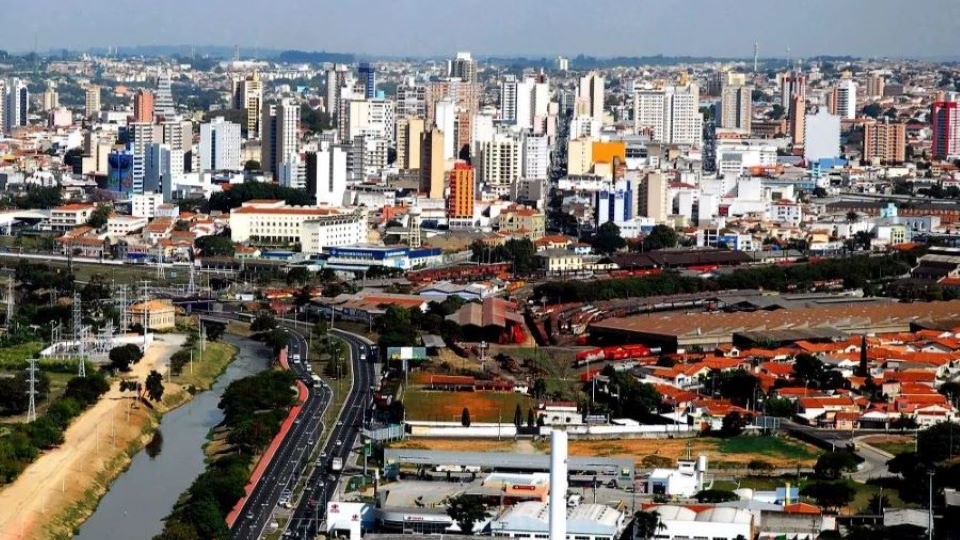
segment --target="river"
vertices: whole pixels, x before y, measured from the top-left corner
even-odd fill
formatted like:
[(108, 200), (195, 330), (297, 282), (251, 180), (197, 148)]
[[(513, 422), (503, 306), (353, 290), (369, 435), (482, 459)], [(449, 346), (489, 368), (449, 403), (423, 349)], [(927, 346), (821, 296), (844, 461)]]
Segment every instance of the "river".
[(255, 374), (267, 368), (269, 361), (269, 350), (261, 345), (250, 340), (227, 335), (223, 340), (239, 348), (237, 355), (211, 389), (195, 396), (187, 403), (163, 416), (154, 440), (134, 456), (129, 469), (115, 479), (90, 518), (81, 525), (75, 540), (100, 540), (108, 538), (122, 538), (126, 540), (148, 540), (162, 531), (164, 518), (170, 513), (178, 498), (205, 468), (205, 457), (203, 449), (209, 431), (223, 420), (222, 412), (217, 408), (221, 395), (230, 382)]

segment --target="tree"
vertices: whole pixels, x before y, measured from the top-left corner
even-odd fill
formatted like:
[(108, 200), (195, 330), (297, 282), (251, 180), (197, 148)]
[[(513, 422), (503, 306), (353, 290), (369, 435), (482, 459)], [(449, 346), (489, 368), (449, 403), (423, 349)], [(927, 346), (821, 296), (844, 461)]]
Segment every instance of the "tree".
[(158, 403), (162, 398), (164, 391), (164, 387), (162, 382), (163, 376), (155, 370), (152, 370), (146, 378), (145, 387), (148, 398)]
[(863, 107), (862, 111), (864, 115), (874, 119), (878, 118), (883, 112), (882, 106), (877, 103), (872, 103)]
[(264, 339), (265, 343), (270, 346), (275, 354), (279, 354), (282, 349), (287, 346), (289, 339), (288, 333), (279, 328), (275, 328), (265, 334)]
[(767, 474), (774, 470), (774, 465), (768, 461), (757, 459), (752, 459), (747, 465), (748, 470), (755, 474)]
[(535, 379), (531, 388), (531, 393), (535, 398), (540, 399), (545, 395), (547, 390), (546, 385), (546, 381), (542, 378)]
[(882, 493), (874, 493), (870, 498), (866, 507), (862, 509), (862, 512), (866, 514), (879, 515), (883, 515), (883, 509), (890, 507), (890, 501), (888, 496)]
[(92, 211), (87, 221), (87, 225), (96, 229), (100, 229), (106, 225), (112, 212), (112, 208), (108, 205), (104, 204), (100, 204)]
[(796, 406), (791, 400), (784, 398), (768, 398), (764, 404), (766, 413), (771, 416), (783, 418), (791, 418), (796, 411)]
[(132, 344), (126, 344), (111, 349), (109, 353), (110, 367), (122, 372), (126, 372), (130, 370), (130, 365), (138, 362), (142, 359), (143, 354), (139, 346)]
[(649, 539), (655, 536), (662, 526), (658, 512), (654, 511), (637, 511), (634, 515), (634, 532), (639, 536), (645, 539)]
[(920, 459), (926, 463), (935, 463), (954, 456), (960, 456), (960, 435), (960, 427), (954, 422), (942, 422), (919, 432), (917, 444)]
[(960, 382), (952, 381), (943, 383), (939, 388), (938, 392), (946, 397), (952, 404), (956, 405), (960, 399)]
[(162, 533), (154, 537), (153, 540), (202, 540), (194, 527), (188, 524), (175, 520), (168, 520), (165, 524)]
[(230, 238), (226, 236), (212, 235), (198, 237), (195, 241), (195, 246), (204, 256), (213, 256), (232, 257), (235, 252), (235, 248), (234, 244)]
[(311, 273), (305, 266), (296, 266), (287, 271), (286, 281), (288, 285), (299, 284), (304, 284), (309, 282), (311, 278)]
[(514, 419), (513, 424), (518, 428), (522, 427), (523, 423), (523, 417), (522, 410), (519, 403), (517, 403), (515, 408), (514, 415)]
[(839, 479), (842, 473), (855, 471), (859, 462), (859, 458), (851, 452), (845, 450), (826, 452), (819, 457), (814, 467), (815, 475), (819, 478), (825, 480), (835, 480)]
[(625, 240), (621, 237), (620, 228), (614, 223), (609, 221), (602, 224), (590, 240), (593, 249), (600, 253), (609, 254), (622, 249), (626, 244)]
[(800, 490), (801, 495), (808, 497), (816, 501), (817, 504), (824, 507), (838, 509), (846, 505), (853, 500), (856, 491), (845, 483), (839, 482), (815, 482), (805, 486)]
[(268, 312), (259, 312), (250, 325), (250, 330), (254, 332), (261, 332), (271, 330), (277, 327), (277, 321), (275, 317)]
[(470, 427), (471, 423), (471, 419), (469, 409), (466, 407), (464, 407), (461, 414), (461, 423), (463, 427)]
[(816, 357), (807, 353), (801, 353), (795, 356), (793, 370), (796, 377), (804, 382), (817, 382), (822, 378), (824, 371), (824, 363)]
[(770, 112), (768, 112), (768, 117), (773, 120), (777, 120), (782, 119), (786, 111), (784, 107), (780, 103), (775, 103), (772, 108)]
[(759, 388), (759, 379), (752, 374), (744, 370), (737, 369), (720, 373), (719, 389), (722, 396), (727, 398), (739, 405), (744, 406), (754, 399)]
[(696, 500), (700, 503), (709, 503), (713, 504), (739, 500), (739, 496), (735, 493), (727, 490), (713, 489), (704, 489), (695, 494)]
[(463, 534), (471, 534), (474, 526), (477, 522), (486, 519), (486, 510), (480, 498), (478, 497), (465, 494), (461, 494), (447, 499), (447, 512), (448, 516), (455, 521)]
[(536, 420), (534, 412), (532, 408), (528, 408), (527, 417), (526, 423), (528, 428), (533, 428), (536, 424)]
[(676, 247), (678, 240), (677, 232), (671, 227), (666, 225), (655, 225), (650, 233), (645, 236), (642, 243), (643, 249), (646, 251)]
[(720, 437), (732, 437), (740, 435), (746, 426), (746, 421), (739, 412), (733, 411), (723, 417), (720, 433)]
[(260, 162), (256, 160), (247, 160), (244, 164), (243, 169), (245, 172), (254, 171), (258, 171), (262, 169), (262, 166)]
[(213, 321), (204, 321), (204, 331), (206, 339), (212, 342), (219, 341), (225, 332), (227, 324)]

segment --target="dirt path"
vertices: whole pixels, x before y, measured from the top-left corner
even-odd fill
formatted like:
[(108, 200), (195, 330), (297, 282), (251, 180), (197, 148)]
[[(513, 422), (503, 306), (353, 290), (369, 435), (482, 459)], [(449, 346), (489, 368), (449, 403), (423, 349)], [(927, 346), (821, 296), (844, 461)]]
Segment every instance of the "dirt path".
[[(76, 504), (89, 498), (97, 499), (129, 459), (125, 451), (143, 436), (145, 426), (155, 421), (151, 412), (143, 406), (132, 408), (131, 393), (119, 392), (119, 381), (115, 379), (109, 392), (97, 403), (76, 419), (66, 431), (64, 445), (43, 454), (23, 472), (16, 481), (0, 490), (0, 540), (44, 538), (55, 532), (72, 537), (71, 523), (77, 516), (71, 514)], [(145, 357), (124, 378), (138, 378), (142, 382), (153, 368), (165, 374), (167, 360), (186, 340), (181, 334), (157, 336)], [(173, 394), (179, 388), (165, 384), (165, 395)]]

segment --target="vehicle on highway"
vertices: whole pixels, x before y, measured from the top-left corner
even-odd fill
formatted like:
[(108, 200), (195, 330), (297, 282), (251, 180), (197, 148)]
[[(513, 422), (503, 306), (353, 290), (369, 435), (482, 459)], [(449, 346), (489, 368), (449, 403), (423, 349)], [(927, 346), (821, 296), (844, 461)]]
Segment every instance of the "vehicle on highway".
[(312, 375), (311, 377), (313, 384), (315, 388), (320, 388), (322, 385), (322, 379), (317, 375)]
[(366, 361), (367, 358), (366, 353), (360, 353), (360, 360), (362, 361)]
[(335, 445), (339, 447), (340, 446), (342, 445), (342, 440), (337, 440), (335, 444)]
[(295, 362), (299, 362), (301, 358), (300, 354), (295, 353), (295, 354), (292, 355), (292, 360)]
[(342, 458), (338, 457), (334, 457), (332, 461), (331, 468), (334, 471), (341, 471), (343, 468), (343, 462)]

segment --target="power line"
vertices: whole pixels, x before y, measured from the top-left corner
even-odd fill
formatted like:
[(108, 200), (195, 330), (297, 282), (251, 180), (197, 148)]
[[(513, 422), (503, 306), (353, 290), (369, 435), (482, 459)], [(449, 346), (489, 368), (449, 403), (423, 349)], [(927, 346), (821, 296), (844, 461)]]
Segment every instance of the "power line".
[(36, 374), (38, 372), (37, 363), (37, 359), (33, 358), (28, 360), (29, 366), (27, 369), (29, 376), (28, 380), (29, 384), (29, 389), (27, 393), (29, 397), (29, 402), (27, 416), (27, 421), (32, 423), (37, 420), (35, 397), (37, 394), (36, 385), (37, 381)]

